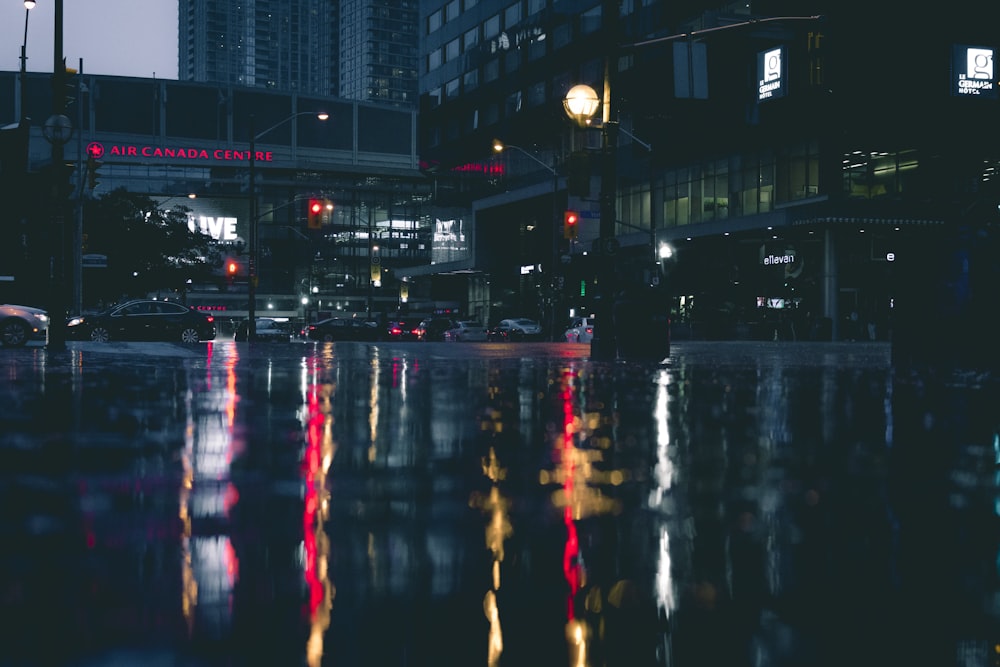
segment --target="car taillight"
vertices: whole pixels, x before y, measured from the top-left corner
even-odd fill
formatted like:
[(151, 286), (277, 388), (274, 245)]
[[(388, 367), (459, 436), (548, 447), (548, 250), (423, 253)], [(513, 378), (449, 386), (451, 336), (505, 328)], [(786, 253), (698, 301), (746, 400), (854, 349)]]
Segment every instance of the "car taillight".
[(213, 323), (214, 321), (214, 316), (209, 315), (205, 317), (209, 323)]
[(316, 330), (316, 326), (312, 325), (309, 325), (307, 328), (308, 331), (312, 331)]
[(586, 333), (591, 334), (593, 333), (593, 327), (589, 326), (587, 327), (586, 328)]
[(397, 327), (393, 327), (390, 331), (391, 336), (392, 335), (397, 335), (401, 334), (401, 329)]

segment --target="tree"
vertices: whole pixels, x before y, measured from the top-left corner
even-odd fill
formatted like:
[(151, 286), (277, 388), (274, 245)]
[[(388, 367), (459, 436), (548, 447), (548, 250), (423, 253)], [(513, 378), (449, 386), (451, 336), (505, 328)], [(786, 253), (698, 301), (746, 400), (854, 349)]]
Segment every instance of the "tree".
[(188, 224), (188, 209), (180, 205), (164, 211), (149, 197), (119, 189), (86, 203), (83, 231), (87, 240), (87, 253), (103, 254), (108, 257), (107, 267), (97, 290), (88, 289), (87, 298), (90, 302), (119, 300), (123, 297), (139, 297), (151, 292), (166, 290), (184, 294), (188, 283), (220, 283), (221, 254), (210, 236), (200, 231), (192, 231)]

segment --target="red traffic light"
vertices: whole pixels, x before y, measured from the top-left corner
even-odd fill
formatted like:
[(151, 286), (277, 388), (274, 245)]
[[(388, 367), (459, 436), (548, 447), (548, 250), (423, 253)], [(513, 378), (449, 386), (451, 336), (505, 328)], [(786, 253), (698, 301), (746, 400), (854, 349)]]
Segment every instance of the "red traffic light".
[(323, 207), (321, 202), (318, 200), (310, 200), (309, 207), (309, 212), (315, 215), (321, 213)]
[(577, 228), (579, 220), (579, 214), (575, 211), (568, 210), (564, 212), (564, 238), (569, 239), (573, 239), (577, 238)]
[(227, 265), (227, 272), (231, 275), (237, 273), (238, 269), (238, 264), (234, 261), (230, 261)]

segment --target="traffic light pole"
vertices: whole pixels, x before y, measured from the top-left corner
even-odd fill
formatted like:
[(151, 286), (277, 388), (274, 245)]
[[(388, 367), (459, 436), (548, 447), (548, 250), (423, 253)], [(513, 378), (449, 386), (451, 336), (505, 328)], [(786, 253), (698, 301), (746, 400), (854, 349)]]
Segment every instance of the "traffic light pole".
[(249, 115), (249, 145), (250, 151), (249, 174), (249, 206), (248, 281), (248, 341), (254, 341), (256, 337), (256, 298), (257, 282), (258, 208), (255, 185), (256, 177), (256, 139), (254, 114)]

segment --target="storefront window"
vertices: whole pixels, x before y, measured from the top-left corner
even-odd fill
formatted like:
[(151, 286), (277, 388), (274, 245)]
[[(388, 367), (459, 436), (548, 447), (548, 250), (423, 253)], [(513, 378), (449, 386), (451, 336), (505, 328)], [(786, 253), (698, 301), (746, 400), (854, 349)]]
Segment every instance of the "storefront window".
[(843, 176), (843, 191), (847, 197), (857, 199), (874, 199), (896, 194), (901, 191), (900, 172), (916, 173), (916, 159), (914, 150), (902, 154), (879, 151), (868, 151), (856, 150), (844, 155), (842, 164)]

